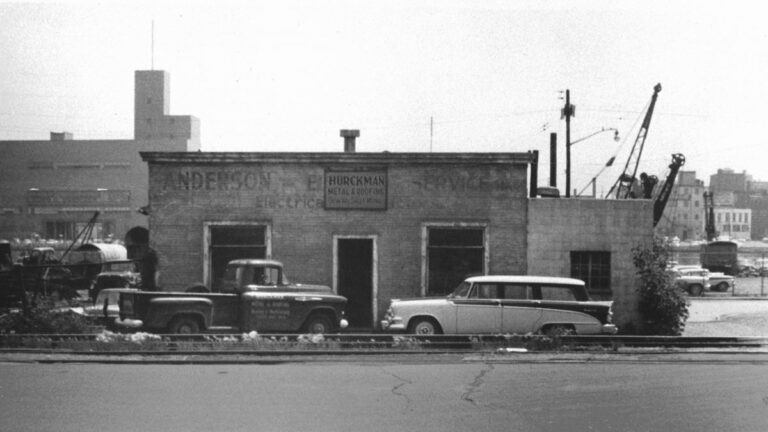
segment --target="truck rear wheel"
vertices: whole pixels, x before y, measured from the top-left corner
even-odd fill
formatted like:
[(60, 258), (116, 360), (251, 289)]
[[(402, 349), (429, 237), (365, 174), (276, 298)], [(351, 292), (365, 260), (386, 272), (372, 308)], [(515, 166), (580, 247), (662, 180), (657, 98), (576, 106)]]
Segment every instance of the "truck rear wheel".
[(333, 327), (330, 319), (325, 315), (317, 313), (311, 315), (307, 321), (304, 328), (308, 333), (317, 334), (321, 334), (330, 333)]
[(197, 334), (200, 332), (200, 328), (198, 320), (193, 317), (189, 316), (180, 316), (173, 319), (168, 326), (168, 332), (174, 334)]

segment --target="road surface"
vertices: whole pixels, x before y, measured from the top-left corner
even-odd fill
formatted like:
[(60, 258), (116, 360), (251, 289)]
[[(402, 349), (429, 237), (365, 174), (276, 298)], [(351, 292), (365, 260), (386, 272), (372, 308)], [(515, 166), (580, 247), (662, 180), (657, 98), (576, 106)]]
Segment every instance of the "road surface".
[(432, 360), (383, 357), (349, 362), (302, 362), (265, 365), (133, 365), (0, 363), (0, 430), (5, 431), (287, 431), (373, 432), (378, 431), (697, 431), (712, 430), (765, 431), (768, 424), (768, 360), (716, 362), (707, 357), (675, 363), (645, 361), (533, 363), (522, 361), (520, 356), (447, 358), (436, 356)]

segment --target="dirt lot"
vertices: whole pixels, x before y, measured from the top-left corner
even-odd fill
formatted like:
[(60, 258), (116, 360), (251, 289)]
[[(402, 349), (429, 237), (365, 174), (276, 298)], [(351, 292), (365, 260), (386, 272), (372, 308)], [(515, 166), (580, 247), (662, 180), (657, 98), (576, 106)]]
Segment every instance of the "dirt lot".
[(750, 299), (742, 297), (724, 296), (724, 293), (717, 293), (716, 297), (709, 292), (704, 298), (691, 298), (689, 308), (689, 317), (683, 335), (688, 336), (736, 337), (751, 336), (768, 337), (768, 297)]

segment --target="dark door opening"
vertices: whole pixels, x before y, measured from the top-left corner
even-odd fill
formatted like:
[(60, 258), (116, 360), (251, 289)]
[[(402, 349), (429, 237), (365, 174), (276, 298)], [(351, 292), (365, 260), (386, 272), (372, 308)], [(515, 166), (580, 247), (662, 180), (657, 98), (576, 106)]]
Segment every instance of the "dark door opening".
[(227, 264), (234, 259), (251, 258), (266, 258), (266, 230), (264, 226), (235, 226), (223, 225), (221, 226), (211, 226), (210, 236), (211, 283), (215, 291), (217, 292)]
[(462, 280), (471, 275), (479, 275), (484, 273), (484, 228), (433, 228), (429, 227), (428, 232), (428, 281), (427, 294), (433, 296), (441, 296), (451, 293)]
[(372, 298), (373, 292), (373, 239), (361, 239), (338, 239), (338, 265), (337, 278), (338, 293), (348, 299), (345, 311), (350, 328), (370, 328), (373, 324)]

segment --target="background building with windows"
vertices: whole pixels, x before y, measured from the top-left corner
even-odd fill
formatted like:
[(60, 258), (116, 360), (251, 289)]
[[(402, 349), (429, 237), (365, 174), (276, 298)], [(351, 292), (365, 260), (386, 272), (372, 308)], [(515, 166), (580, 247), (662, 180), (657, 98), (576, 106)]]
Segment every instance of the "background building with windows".
[(627, 325), (637, 320), (636, 277), (631, 258), (631, 248), (653, 238), (651, 200), (617, 200), (530, 198), (528, 184), (536, 180), (536, 153), (355, 153), (353, 148), (345, 153), (257, 153), (141, 152), (149, 167), (149, 191), (151, 244), (161, 257), (161, 285), (164, 290), (182, 290), (198, 282), (215, 286), (229, 260), (244, 257), (264, 257), (282, 260), (290, 277), (301, 282), (326, 284), (349, 299), (347, 310), (352, 327), (373, 328), (393, 298), (446, 295), (465, 277), (477, 274), (536, 274), (584, 278), (594, 298), (614, 300), (618, 325)]
[(112, 238), (122, 240), (129, 232), (140, 233), (139, 237), (146, 237), (147, 217), (136, 210), (148, 204), (147, 166), (139, 156), (139, 151), (199, 151), (199, 122), (195, 117), (169, 115), (170, 94), (169, 75), (163, 71), (135, 71), (134, 120), (134, 140), (77, 140), (70, 132), (51, 132), (49, 141), (0, 141), (0, 238), (11, 239), (38, 236), (44, 239), (72, 239), (88, 222), (96, 211), (101, 212), (94, 226), (94, 237), (102, 239)]

